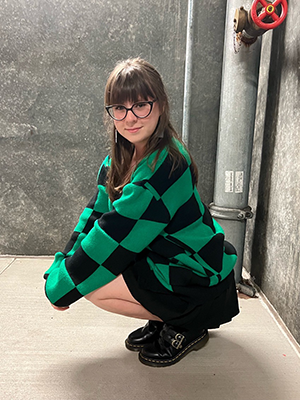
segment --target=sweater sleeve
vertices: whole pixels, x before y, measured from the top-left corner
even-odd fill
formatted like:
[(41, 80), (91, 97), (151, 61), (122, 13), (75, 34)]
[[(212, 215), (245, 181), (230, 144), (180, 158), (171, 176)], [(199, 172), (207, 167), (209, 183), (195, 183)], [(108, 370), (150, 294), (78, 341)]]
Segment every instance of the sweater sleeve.
[(89, 293), (111, 281), (125, 270), (135, 259), (136, 255), (146, 248), (165, 228), (176, 211), (190, 195), (190, 191), (183, 188), (192, 186), (191, 175), (188, 167), (183, 171), (178, 169), (170, 177), (170, 163), (165, 163), (149, 179), (134, 181), (124, 187), (122, 197), (114, 202), (112, 211), (105, 213), (95, 222), (93, 227), (83, 239), (80, 245), (73, 254), (65, 258), (57, 254), (57, 262), (60, 266), (50, 271), (46, 284), (46, 295), (52, 303), (58, 306), (67, 306)]
[(50, 272), (60, 266), (62, 261), (67, 257), (71, 257), (80, 246), (82, 241), (87, 235), (92, 228), (96, 220), (100, 218), (105, 213), (109, 211), (109, 199), (105, 189), (105, 187), (109, 165), (109, 157), (107, 156), (99, 168), (97, 179), (97, 190), (83, 211), (79, 218), (79, 220), (64, 250), (55, 254), (54, 261), (49, 269), (44, 273), (44, 278), (47, 279)]

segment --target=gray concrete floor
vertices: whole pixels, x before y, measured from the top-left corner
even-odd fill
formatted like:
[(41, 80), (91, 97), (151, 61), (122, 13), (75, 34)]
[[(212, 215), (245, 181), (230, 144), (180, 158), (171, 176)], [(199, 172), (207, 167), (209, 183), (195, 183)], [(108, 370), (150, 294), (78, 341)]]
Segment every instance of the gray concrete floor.
[(111, 314), (98, 309), (83, 299), (64, 312), (54, 311), (44, 296), (42, 275), (51, 263), (51, 258), (26, 258), (0, 257), (0, 358), (0, 400), (7, 400), (92, 400), (96, 399), (115, 400), (149, 399), (182, 400), (200, 399), (219, 400), (235, 399), (248, 400), (300, 400), (300, 366), (299, 347), (271, 313), (263, 298), (239, 298), (241, 313), (230, 323), (225, 325), (218, 330), (210, 331), (210, 342), (198, 352), (193, 352), (176, 365), (166, 368), (150, 368), (139, 363), (137, 353), (129, 352), (124, 346), (124, 340), (129, 332), (142, 325), (140, 321)]

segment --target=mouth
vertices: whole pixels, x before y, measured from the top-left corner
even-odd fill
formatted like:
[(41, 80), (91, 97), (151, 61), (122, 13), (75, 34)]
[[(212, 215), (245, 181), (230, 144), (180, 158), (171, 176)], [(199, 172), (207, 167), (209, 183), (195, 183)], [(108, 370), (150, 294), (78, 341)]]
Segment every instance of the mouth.
[(134, 133), (138, 132), (141, 128), (142, 127), (138, 127), (134, 128), (126, 128), (126, 130), (130, 133)]

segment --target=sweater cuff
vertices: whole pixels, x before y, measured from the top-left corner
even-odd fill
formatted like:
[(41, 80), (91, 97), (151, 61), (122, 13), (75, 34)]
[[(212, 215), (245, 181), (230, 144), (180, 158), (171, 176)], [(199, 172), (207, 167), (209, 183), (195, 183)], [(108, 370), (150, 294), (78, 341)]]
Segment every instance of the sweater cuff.
[(65, 253), (59, 252), (55, 254), (55, 257), (53, 262), (49, 269), (44, 273), (43, 277), (46, 281), (51, 272), (56, 269), (60, 267), (62, 262), (66, 257)]

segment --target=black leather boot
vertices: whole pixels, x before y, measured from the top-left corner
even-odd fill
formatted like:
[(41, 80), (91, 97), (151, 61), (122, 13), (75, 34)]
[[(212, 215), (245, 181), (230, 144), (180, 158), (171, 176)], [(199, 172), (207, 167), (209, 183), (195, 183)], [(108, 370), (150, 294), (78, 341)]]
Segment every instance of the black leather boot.
[(128, 338), (125, 340), (125, 344), (126, 348), (132, 351), (140, 351), (145, 345), (150, 343), (159, 338), (160, 332), (164, 325), (164, 323), (159, 321), (149, 321), (144, 327), (140, 328), (129, 334)]
[(207, 329), (196, 332), (185, 331), (179, 332), (177, 328), (169, 326), (165, 324), (160, 333), (160, 337), (153, 342), (144, 346), (140, 352), (139, 359), (145, 365), (156, 367), (163, 367), (173, 365), (179, 361), (190, 352), (194, 350), (198, 350), (206, 344), (209, 338)]

